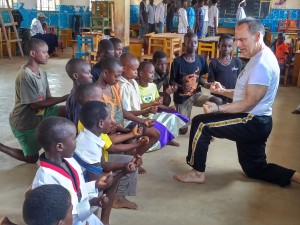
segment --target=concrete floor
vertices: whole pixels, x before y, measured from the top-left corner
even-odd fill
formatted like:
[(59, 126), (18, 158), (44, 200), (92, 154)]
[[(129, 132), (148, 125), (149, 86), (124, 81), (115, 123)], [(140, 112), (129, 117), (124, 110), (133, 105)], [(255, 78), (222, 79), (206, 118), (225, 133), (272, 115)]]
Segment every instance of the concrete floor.
[[(113, 209), (111, 217), (111, 225), (119, 224), (126, 225), (138, 224), (153, 225), (197, 225), (201, 224), (212, 225), (260, 225), (264, 224), (271, 225), (300, 225), (300, 185), (294, 184), (284, 188), (267, 183), (248, 179), (243, 173), (238, 163), (235, 144), (229, 141), (219, 139), (212, 143), (208, 154), (207, 171), (207, 181), (204, 185), (190, 184), (183, 184), (175, 181), (172, 175), (185, 171), (190, 168), (185, 164), (188, 142), (188, 134), (175, 139), (183, 146), (178, 148), (168, 146), (162, 150), (151, 153), (147, 153), (144, 157), (144, 166), (149, 173), (143, 175), (139, 175), (138, 196), (129, 199), (137, 202), (140, 210), (134, 211), (123, 209)], [(290, 113), (300, 102), (300, 89), (293, 87), (280, 87), (274, 106), (274, 127), (267, 146), (268, 160), (300, 171), (300, 143), (299, 139), (300, 115), (294, 115)], [(0, 152), (0, 217), (6, 215), (14, 221), (23, 224), (21, 213), (22, 205), (24, 198), (23, 193), (31, 183), (38, 166), (24, 164), (12, 159)], [(14, 86), (15, 78), (20, 67), (27, 60), (15, 57), (14, 60), (0, 59), (0, 118), (1, 136), (0, 141), (8, 145), (18, 147), (18, 142), (13, 136), (8, 123), (8, 116), (14, 105)], [(53, 97), (69, 93), (72, 84), (65, 72), (64, 68), (67, 58), (52, 58), (45, 67), (49, 72), (49, 82)], [(201, 113), (202, 109), (194, 108), (193, 114)]]

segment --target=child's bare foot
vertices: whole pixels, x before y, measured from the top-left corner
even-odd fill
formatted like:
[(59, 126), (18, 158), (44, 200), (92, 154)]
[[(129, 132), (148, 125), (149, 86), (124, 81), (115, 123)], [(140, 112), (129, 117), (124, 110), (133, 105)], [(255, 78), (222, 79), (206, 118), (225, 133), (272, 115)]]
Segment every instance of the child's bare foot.
[(299, 172), (295, 172), (291, 179), (291, 181), (295, 182), (299, 184), (300, 184), (300, 173)]
[(166, 145), (168, 145), (178, 147), (181, 145), (177, 142), (173, 140), (171, 141)]
[(113, 203), (113, 208), (125, 208), (137, 210), (138, 209), (138, 205), (134, 202), (129, 201), (129, 200), (122, 196), (116, 195), (115, 199)]
[(16, 225), (16, 224), (11, 222), (7, 217), (4, 217), (0, 219), (0, 225)]
[(148, 172), (143, 168), (143, 167), (139, 166), (138, 169), (138, 174), (144, 174)]
[(178, 181), (185, 183), (197, 183), (201, 184), (205, 182), (205, 174), (203, 172), (199, 172), (193, 169), (192, 170), (183, 174), (175, 175), (174, 178)]

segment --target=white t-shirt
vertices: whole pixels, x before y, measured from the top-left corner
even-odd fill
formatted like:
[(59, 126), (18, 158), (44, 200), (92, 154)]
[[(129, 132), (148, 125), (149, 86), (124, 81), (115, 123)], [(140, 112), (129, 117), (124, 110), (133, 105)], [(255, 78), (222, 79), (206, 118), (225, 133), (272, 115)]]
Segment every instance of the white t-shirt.
[(208, 14), (209, 7), (206, 5), (205, 4), (202, 8), (204, 11), (204, 22), (208, 22), (209, 21)]
[(239, 6), (237, 11), (236, 20), (238, 21), (246, 17), (245, 11), (244, 11), (243, 7), (241, 7)]
[(102, 148), (104, 147), (105, 143), (101, 138), (101, 136), (99, 137), (93, 134), (93, 133), (86, 129), (84, 129), (84, 130), (80, 132), (76, 140), (76, 146), (75, 153), (84, 161), (89, 164), (93, 164), (101, 162), (102, 152)]
[(246, 90), (246, 86), (251, 84), (267, 86), (268, 88), (267, 92), (263, 98), (260, 101), (249, 113), (259, 116), (265, 115), (270, 116), (272, 115), (272, 105), (274, 101), (277, 91), (279, 83), (279, 79), (280, 71), (276, 58), (273, 52), (267, 46), (261, 51), (254, 55), (247, 64), (244, 70), (242, 70), (238, 77), (234, 92), (233, 102), (239, 101), (244, 99)]
[(155, 13), (155, 22), (157, 23), (162, 22), (160, 23), (164, 23), (165, 19), (165, 3), (164, 5), (161, 1), (161, 3), (157, 5)]
[(33, 36), (39, 33), (44, 34), (45, 32), (42, 27), (42, 25), (40, 21), (36, 18), (35, 17), (32, 21), (30, 29), (31, 29), (30, 32), (31, 36)]
[[(184, 8), (180, 8), (178, 11), (179, 24), (178, 25), (178, 33), (185, 33), (187, 32), (187, 28), (189, 25), (187, 19), (187, 12)], [(185, 32), (180, 32), (183, 30), (185, 30)]]
[(208, 13), (208, 26), (214, 27), (215, 26), (214, 23), (214, 17), (216, 17), (216, 24), (218, 28), (219, 12), (219, 11), (217, 7), (213, 5), (209, 8)]

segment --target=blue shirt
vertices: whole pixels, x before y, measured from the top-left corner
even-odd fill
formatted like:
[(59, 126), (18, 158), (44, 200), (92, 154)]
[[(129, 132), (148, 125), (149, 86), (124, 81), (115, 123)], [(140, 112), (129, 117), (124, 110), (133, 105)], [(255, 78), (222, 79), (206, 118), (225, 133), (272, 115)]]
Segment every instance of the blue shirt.
[(193, 7), (188, 7), (186, 11), (187, 11), (188, 22), (190, 27), (193, 28), (195, 23), (195, 11)]

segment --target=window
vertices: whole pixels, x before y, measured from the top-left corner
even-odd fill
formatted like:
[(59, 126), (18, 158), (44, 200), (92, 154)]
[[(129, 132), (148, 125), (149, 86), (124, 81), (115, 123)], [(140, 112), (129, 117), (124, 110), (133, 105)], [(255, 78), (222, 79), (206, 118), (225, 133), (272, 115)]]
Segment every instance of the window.
[[(0, 8), (8, 8), (7, 4), (7, 0), (0, 0)], [(13, 0), (8, 0), (8, 1), (10, 8), (13, 8)]]
[(56, 9), (55, 0), (37, 0), (37, 10), (40, 11), (55, 11)]

